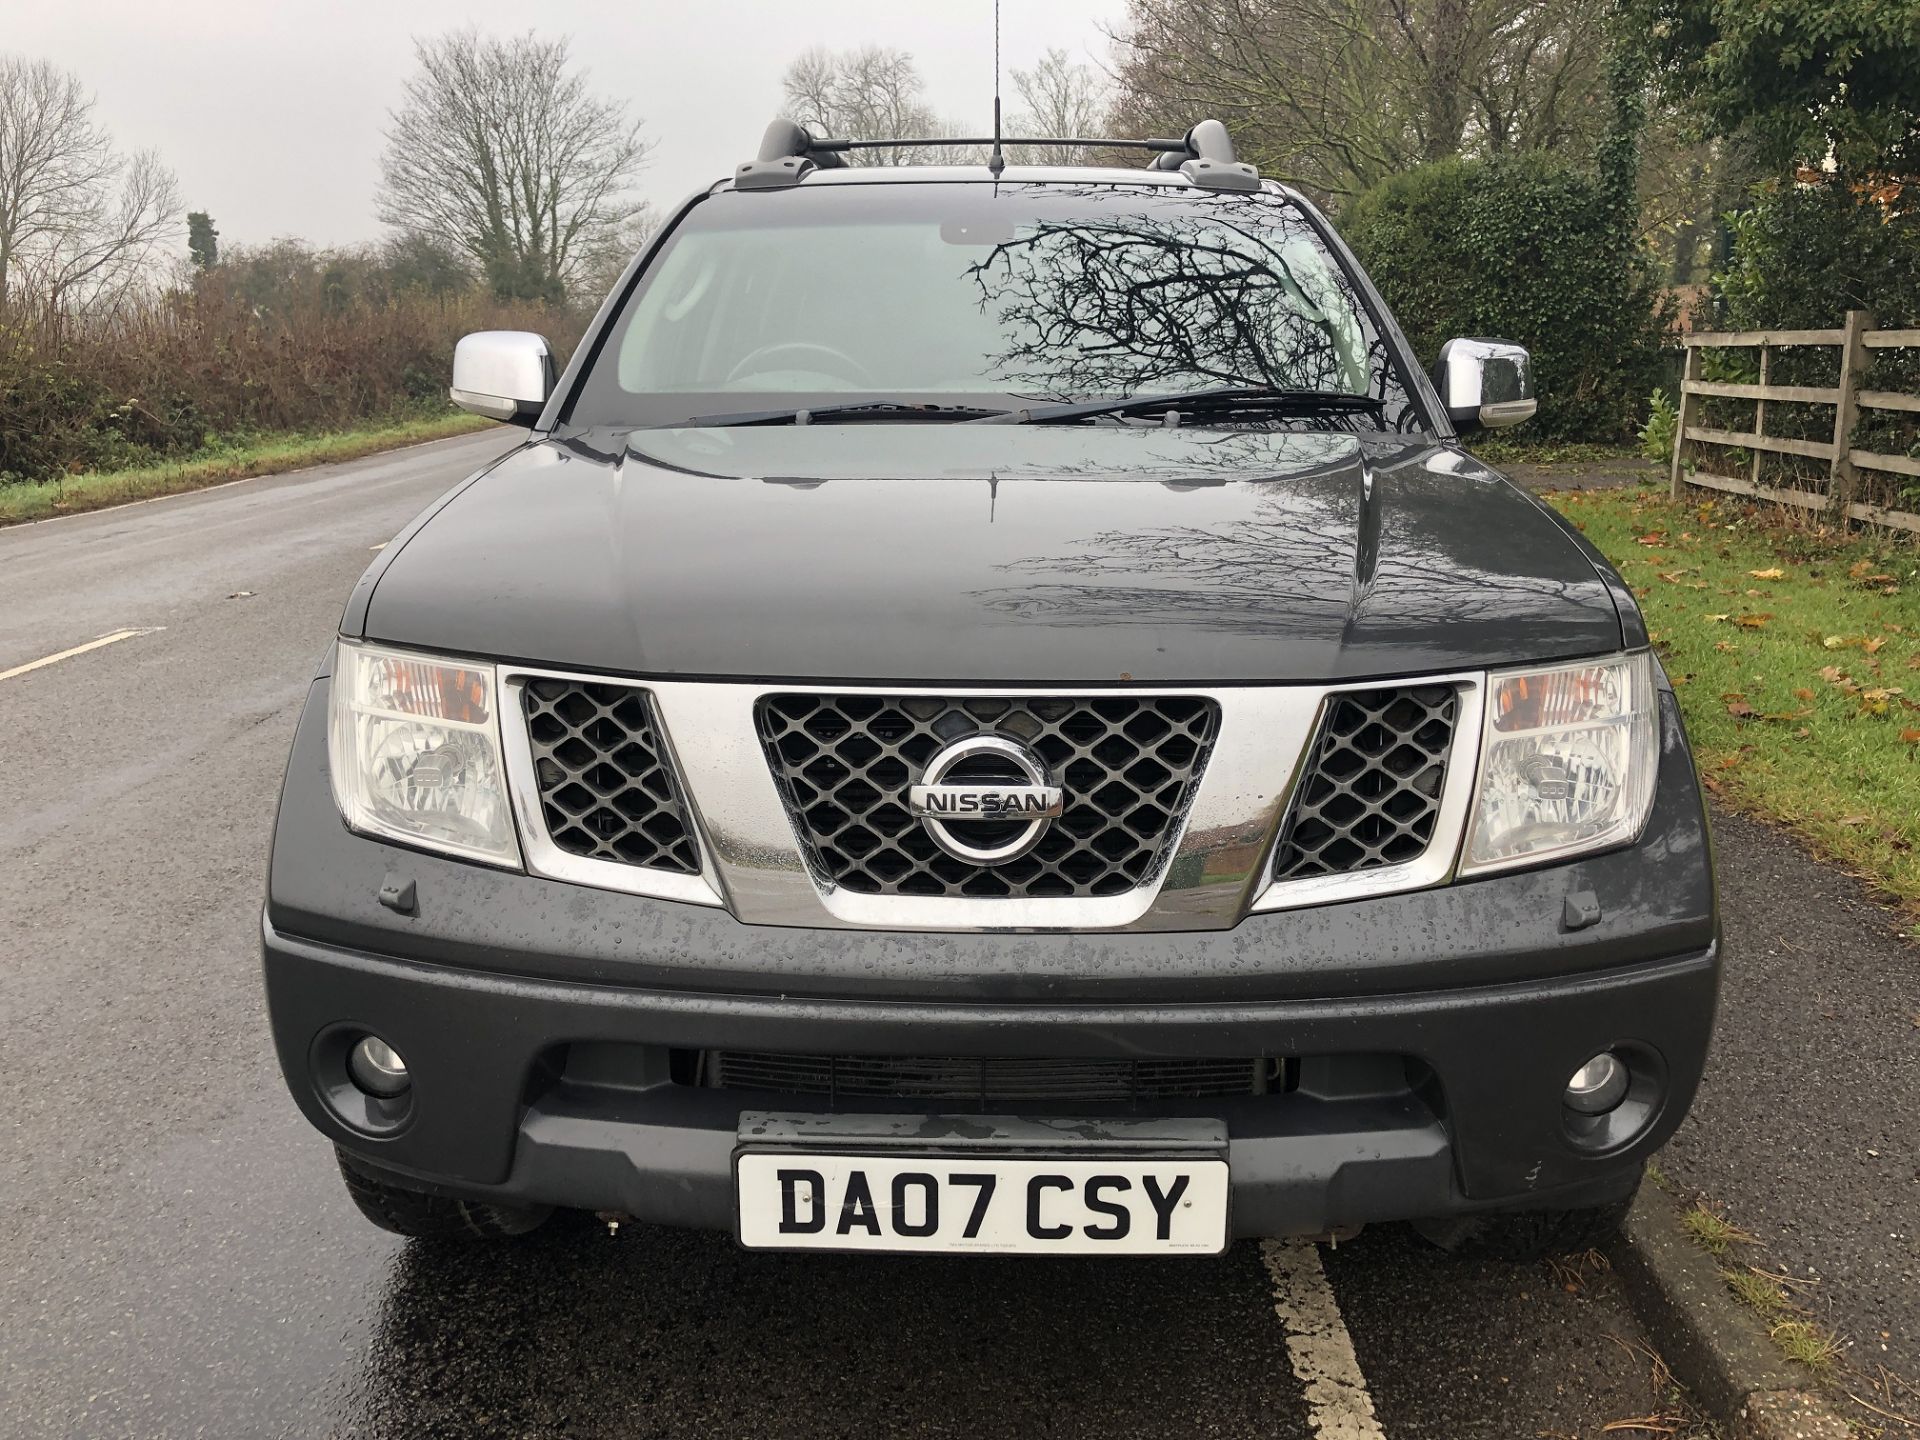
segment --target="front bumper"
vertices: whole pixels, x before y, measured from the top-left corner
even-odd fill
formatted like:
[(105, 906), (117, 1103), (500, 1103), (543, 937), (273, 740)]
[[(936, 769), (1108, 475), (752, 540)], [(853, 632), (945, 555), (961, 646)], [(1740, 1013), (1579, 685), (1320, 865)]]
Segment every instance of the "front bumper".
[[(1718, 932), (1704, 815), (1671, 696), (1664, 697), (1662, 778), (1652, 820), (1637, 846), (1577, 862), (1421, 892), (1250, 917), (1229, 932), (915, 935), (745, 926), (722, 912), (492, 871), (371, 841), (344, 829), (327, 791), (323, 681), (301, 721), (277, 828), (263, 933), (268, 1004), (280, 1059), (297, 1102), (322, 1133), (403, 1182), (454, 1194), (622, 1211), (643, 1220), (719, 1228), (732, 1225), (731, 1161), (743, 1112), (822, 1110), (824, 1101), (683, 1084), (673, 1052), (747, 1050), (819, 1054), (1157, 1058), (1290, 1056), (1296, 1081), (1284, 1094), (1166, 1102), (1122, 1113), (1219, 1119), (1229, 1135), (1234, 1233), (1261, 1237), (1503, 1206), (1581, 1206), (1618, 1197), (1685, 1115), (1707, 1054), (1718, 982)], [(1655, 1095), (1644, 1127), (1625, 1143), (1599, 1147), (1570, 1130), (1560, 1097), (1569, 1074), (1597, 1051), (1618, 1046), (1635, 1057)], [(407, 1056), (414, 1084), (406, 1109), (371, 1134), (336, 1109), (339, 1035), (376, 1032)], [(376, 899), (389, 878), (414, 881), (418, 913), (398, 915)], [(1590, 890), (1601, 903), (1598, 923), (1570, 926), (1566, 897)]]

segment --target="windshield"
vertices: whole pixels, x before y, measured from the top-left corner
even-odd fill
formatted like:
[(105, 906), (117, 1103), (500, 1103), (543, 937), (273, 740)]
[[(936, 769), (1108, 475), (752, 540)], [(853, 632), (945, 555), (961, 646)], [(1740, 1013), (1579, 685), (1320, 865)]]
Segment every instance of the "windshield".
[(571, 424), (658, 425), (765, 408), (897, 403), (985, 408), (1116, 399), (1243, 386), (1370, 395), (1383, 402), (1382, 412), (1275, 419), (1285, 425), (1408, 428), (1419, 423), (1386, 350), (1344, 272), (1297, 207), (1280, 195), (1202, 193), (1157, 186), (906, 183), (718, 194), (695, 206), (670, 236), (611, 328), (566, 414)]

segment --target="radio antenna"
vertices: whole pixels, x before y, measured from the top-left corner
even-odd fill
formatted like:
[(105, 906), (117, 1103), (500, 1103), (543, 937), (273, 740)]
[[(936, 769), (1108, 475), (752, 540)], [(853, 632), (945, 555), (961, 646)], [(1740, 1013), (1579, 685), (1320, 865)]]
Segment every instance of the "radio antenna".
[(993, 141), (988, 163), (990, 173), (997, 182), (1003, 172), (1006, 162), (1002, 149), (1001, 98), (1000, 91), (1000, 0), (994, 0), (994, 71), (993, 94)]

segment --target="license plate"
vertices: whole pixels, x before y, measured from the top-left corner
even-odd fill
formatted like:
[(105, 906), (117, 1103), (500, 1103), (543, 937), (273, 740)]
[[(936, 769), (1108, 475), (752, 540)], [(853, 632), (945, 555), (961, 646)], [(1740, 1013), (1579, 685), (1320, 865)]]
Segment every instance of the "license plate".
[(1220, 1159), (1121, 1156), (1088, 1158), (811, 1154), (785, 1150), (736, 1153), (737, 1235), (748, 1248), (885, 1251), (1080, 1254), (1217, 1254), (1227, 1247), (1228, 1164)]

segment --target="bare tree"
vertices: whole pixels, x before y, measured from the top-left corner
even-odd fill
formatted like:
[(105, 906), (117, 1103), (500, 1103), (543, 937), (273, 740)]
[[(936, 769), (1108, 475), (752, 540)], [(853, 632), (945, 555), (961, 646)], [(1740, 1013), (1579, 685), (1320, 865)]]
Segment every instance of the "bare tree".
[(592, 96), (582, 74), (573, 72), (567, 40), (538, 40), (532, 33), (501, 40), (468, 29), (414, 42), (419, 70), (406, 86), (404, 102), (392, 114), (377, 201), (379, 218), (403, 231), (448, 237), (471, 256), (499, 295), (557, 300), (604, 256), (605, 248), (645, 206), (631, 188), (651, 148), (623, 103)]
[(620, 225), (609, 231), (586, 252), (575, 291), (579, 299), (596, 301), (605, 297), (613, 288), (635, 256), (647, 245), (659, 228), (661, 220), (650, 204), (644, 204)]
[[(923, 82), (909, 53), (877, 46), (837, 52), (816, 47), (805, 52), (790, 65), (782, 80), (788, 116), (815, 135), (859, 140), (917, 138), (937, 140), (962, 134), (962, 126), (938, 116), (922, 98)], [(973, 149), (935, 144), (852, 151), (846, 158), (857, 165), (900, 165), (976, 159)]]
[(96, 307), (118, 298), (146, 275), (157, 250), (178, 235), (179, 204), (174, 176), (151, 151), (122, 156), (92, 116), (94, 102), (75, 76), (48, 63), (0, 56), (0, 307), (23, 292), (62, 308)]
[(1178, 132), (1199, 115), (1217, 114), (1235, 130), (1247, 159), (1324, 197), (1342, 200), (1413, 164), (1461, 153), (1495, 153), (1592, 145), (1605, 124), (1603, 26), (1577, 0), (1129, 0), (1128, 20), (1115, 39), (1120, 115), (1134, 129)]
[[(1089, 65), (1073, 62), (1065, 49), (1050, 48), (1031, 70), (1012, 69), (1012, 83), (1024, 106), (1009, 118), (1009, 134), (1063, 138), (1098, 135), (1106, 125), (1107, 102), (1105, 77)], [(1092, 147), (1050, 147), (1046, 150), (1014, 146), (1012, 155), (1020, 163), (1085, 163), (1093, 157)]]

